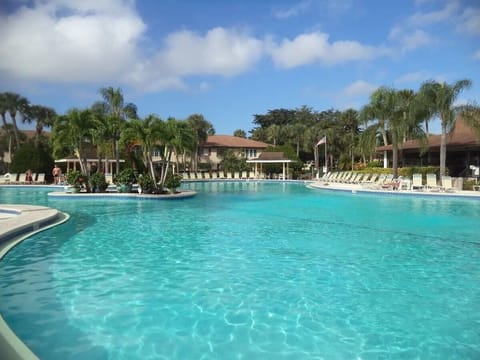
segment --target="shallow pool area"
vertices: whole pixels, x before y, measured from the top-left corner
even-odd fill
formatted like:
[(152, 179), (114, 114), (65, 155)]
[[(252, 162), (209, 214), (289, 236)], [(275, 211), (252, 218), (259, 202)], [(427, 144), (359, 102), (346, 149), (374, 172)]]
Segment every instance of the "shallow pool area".
[(196, 197), (175, 201), (149, 201), (108, 198), (67, 200), (47, 196), (49, 189), (0, 189), (0, 203), (35, 204), (55, 208), (72, 216), (67, 223), (35, 235), (15, 247), (0, 262), (0, 313), (15, 333), (42, 359), (293, 359), (373, 359), (452, 358), (475, 359), (480, 357), (480, 241), (478, 237), (480, 200), (415, 196), (390, 196), (331, 192), (308, 189), (304, 184), (252, 181), (192, 183), (182, 186), (197, 192)]

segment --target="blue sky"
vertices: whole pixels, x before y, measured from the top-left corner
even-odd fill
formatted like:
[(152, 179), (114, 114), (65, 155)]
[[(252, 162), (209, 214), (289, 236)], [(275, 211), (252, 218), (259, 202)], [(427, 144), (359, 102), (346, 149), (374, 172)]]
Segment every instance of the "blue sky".
[(472, 88), (460, 94), (458, 103), (480, 100), (480, 2), (471, 0), (336, 0), (160, 0), (4, 0), (0, 6), (0, 91), (14, 91), (26, 96), (32, 103), (51, 106), (60, 114), (73, 107), (83, 108), (100, 99), (98, 91), (102, 86), (122, 87), (125, 100), (136, 104), (142, 117), (154, 113), (165, 119), (170, 116), (183, 120), (193, 113), (201, 114), (214, 125), (217, 134), (232, 134), (235, 129), (252, 130), (253, 114), (265, 114), (270, 109), (283, 108), (294, 109), (305, 105), (317, 111), (353, 108), (358, 110), (368, 102), (369, 95), (380, 85), (417, 90), (423, 81), (432, 79), (449, 83), (466, 78), (473, 81)]

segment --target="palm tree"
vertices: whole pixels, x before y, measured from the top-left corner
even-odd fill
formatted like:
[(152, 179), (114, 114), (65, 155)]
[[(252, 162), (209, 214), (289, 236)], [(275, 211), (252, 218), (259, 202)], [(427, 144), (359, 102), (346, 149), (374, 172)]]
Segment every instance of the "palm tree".
[[(2, 98), (1, 102), (2, 104), (1, 108), (4, 112), (6, 110), (9, 114), (12, 122), (15, 141), (16, 149), (20, 144), (20, 140), (18, 128), (17, 123), (17, 114), (24, 116), (28, 113), (29, 105), (29, 101), (24, 97), (18, 94), (10, 92), (4, 92)], [(4, 115), (3, 112), (2, 119), (5, 125)]]
[(122, 128), (127, 120), (137, 118), (137, 107), (132, 103), (125, 103), (121, 88), (114, 89), (113, 87), (108, 87), (100, 89), (100, 93), (104, 101), (93, 105), (94, 111), (99, 111), (104, 113), (108, 131), (110, 135), (110, 139), (112, 143), (112, 147), (116, 162), (116, 173), (118, 174), (120, 170), (120, 155), (119, 142)]
[[(386, 87), (380, 87), (371, 94), (370, 99), (370, 103), (363, 107), (360, 113), (360, 118), (367, 126), (372, 126), (379, 131), (383, 140), (383, 145), (388, 146), (387, 127), (388, 119), (392, 116), (394, 97), (394, 90)], [(386, 168), (387, 153), (385, 150), (384, 155), (384, 165)], [(374, 120), (373, 124), (369, 123)]]
[(80, 164), (81, 172), (86, 175), (87, 173), (87, 157), (85, 153), (85, 143), (90, 141), (90, 133), (91, 129), (94, 125), (93, 120), (92, 113), (90, 109), (81, 110), (73, 108), (69, 110), (66, 115), (60, 116), (57, 118), (54, 124), (52, 133), (53, 151), (56, 156), (63, 156), (65, 152), (74, 153), (78, 159)]
[(57, 115), (54, 109), (44, 106), (38, 105), (34, 105), (29, 107), (28, 113), (26, 117), (24, 117), (24, 121), (30, 123), (35, 120), (36, 124), (35, 141), (35, 145), (38, 146), (44, 127), (49, 127), (53, 126), (55, 119)]
[(461, 111), (460, 113), (466, 123), (476, 132), (479, 137), (480, 135), (480, 108), (478, 105), (474, 104), (468, 104), (461, 107)]
[(142, 155), (142, 159), (146, 168), (149, 169), (150, 175), (152, 179), (156, 180), (155, 172), (152, 157), (153, 151), (161, 137), (162, 121), (157, 115), (148, 115), (144, 120), (137, 119), (133, 119), (126, 125), (126, 129), (123, 135), (132, 140), (141, 147)]
[(465, 79), (454, 82), (453, 84), (441, 83), (432, 80), (423, 83), (419, 91), (425, 104), (429, 108), (431, 117), (436, 117), (440, 118), (441, 124), (440, 164), (440, 176), (444, 176), (446, 168), (446, 146), (447, 134), (454, 124), (459, 107), (455, 107), (454, 103), (462, 90), (470, 88), (472, 84), (471, 80)]
[(211, 123), (205, 119), (203, 115), (197, 114), (193, 114), (188, 117), (187, 121), (190, 125), (196, 135), (196, 139), (195, 143), (196, 143), (193, 161), (193, 170), (196, 171), (198, 170), (198, 159), (200, 155), (199, 152), (200, 150), (207, 140), (209, 133), (214, 133), (213, 127)]

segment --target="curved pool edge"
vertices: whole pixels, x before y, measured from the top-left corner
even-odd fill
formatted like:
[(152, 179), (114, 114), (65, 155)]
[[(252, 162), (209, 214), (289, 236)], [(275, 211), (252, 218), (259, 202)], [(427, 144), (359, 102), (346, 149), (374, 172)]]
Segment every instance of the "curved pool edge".
[(127, 193), (70, 193), (63, 191), (57, 191), (48, 193), (48, 196), (54, 198), (70, 198), (68, 199), (77, 198), (100, 198), (131, 199), (154, 200), (167, 200), (184, 199), (193, 197), (198, 193), (191, 190), (183, 190), (179, 192), (172, 194), (149, 194)]
[[(0, 204), (0, 213), (7, 213), (11, 215), (9, 218), (1, 220), (2, 228), (0, 232), (0, 261), (10, 250), (23, 241), (35, 234), (61, 224), (69, 220), (69, 215), (48, 207), (25, 205), (6, 205)], [(1, 356), (2, 360), (40, 360), (16, 335), (8, 325), (0, 314), (0, 342)]]

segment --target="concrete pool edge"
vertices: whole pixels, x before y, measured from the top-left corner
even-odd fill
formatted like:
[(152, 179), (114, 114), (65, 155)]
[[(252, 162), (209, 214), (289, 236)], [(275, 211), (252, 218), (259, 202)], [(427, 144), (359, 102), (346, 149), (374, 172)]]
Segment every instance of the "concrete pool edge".
[(313, 181), (306, 184), (307, 187), (312, 189), (323, 190), (334, 192), (339, 192), (357, 194), (363, 193), (364, 194), (392, 195), (405, 196), (421, 196), (433, 198), (446, 198), (469, 199), (473, 199), (480, 200), (480, 192), (478, 191), (458, 190), (454, 192), (432, 191), (399, 190), (383, 189), (370, 189), (358, 184), (336, 183), (321, 182), (317, 181)]
[[(0, 212), (6, 212), (12, 214), (12, 218), (5, 220), (1, 220), (3, 230), (0, 233), (0, 261), (10, 250), (23, 241), (35, 234), (63, 223), (69, 220), (69, 215), (47, 207), (27, 205), (6, 205), (0, 204)], [(39, 358), (19, 339), (8, 325), (0, 314), (0, 345), (2, 360), (39, 360)]]

